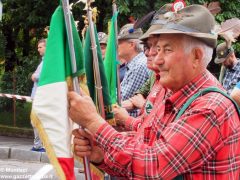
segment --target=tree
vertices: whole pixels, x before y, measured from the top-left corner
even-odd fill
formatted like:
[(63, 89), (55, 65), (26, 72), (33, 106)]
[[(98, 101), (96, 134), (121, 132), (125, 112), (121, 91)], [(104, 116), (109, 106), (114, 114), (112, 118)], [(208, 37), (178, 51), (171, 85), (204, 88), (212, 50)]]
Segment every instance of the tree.
[[(0, 55), (2, 57), (0, 62), (2, 63), (0, 72), (5, 71), (1, 78), (0, 84), (0, 88), (1, 92), (10, 93), (15, 93), (30, 94), (32, 83), (29, 77), (38, 62), (37, 59), (36, 48), (37, 40), (46, 36), (42, 30), (49, 24), (52, 13), (56, 7), (58, 3), (57, 1), (47, 1), (49, 2), (34, 0), (30, 1), (24, 0), (19, 0), (11, 1), (3, 0), (3, 18), (0, 24), (0, 36), (2, 37), (0, 41), (0, 48), (1, 46)], [(4, 105), (6, 101), (0, 98), (0, 106)]]

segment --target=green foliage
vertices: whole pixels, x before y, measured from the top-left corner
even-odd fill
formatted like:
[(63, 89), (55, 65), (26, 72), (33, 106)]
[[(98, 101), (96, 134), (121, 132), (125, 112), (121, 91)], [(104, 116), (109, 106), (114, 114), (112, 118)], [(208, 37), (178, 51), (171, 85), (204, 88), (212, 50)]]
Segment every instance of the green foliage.
[[(53, 12), (58, 5), (58, 1), (50, 1), (46, 2), (41, 0), (34, 0), (30, 1), (26, 0), (18, 0), (14, 1), (2, 0), (3, 4), (3, 18), (0, 24), (0, 88), (0, 92), (7, 93), (26, 95), (30, 95), (32, 84), (30, 77), (39, 62), (37, 56), (36, 45), (37, 47), (37, 41), (47, 35), (43, 30), (47, 26), (49, 26), (50, 18)], [(10, 101), (5, 98), (0, 98), (0, 109), (8, 110), (12, 108), (12, 101)]]
[[(5, 72), (3, 76), (2, 77), (2, 81), (0, 81), (0, 89), (2, 93), (17, 94), (29, 96), (31, 93), (32, 86), (33, 84), (31, 80), (31, 76), (34, 71), (39, 63), (39, 57), (35, 55), (31, 55), (33, 56), (26, 57), (22, 57), (21, 61), (23, 65), (19, 66), (15, 66), (17, 67), (11, 72)], [(12, 101), (8, 99), (4, 98), (0, 98), (0, 109), (10, 110), (12, 107)]]
[[(30, 118), (31, 106), (33, 105), (30, 103), (25, 103), (17, 101), (16, 104), (16, 126), (19, 127), (25, 127), (29, 128), (31, 127)], [(13, 106), (8, 110), (9, 111), (0, 109), (0, 124), (3, 125), (12, 126), (14, 125), (13, 118)], [(13, 100), (8, 100), (11, 101)]]
[[(9, 93), (13, 93), (25, 95), (30, 95), (32, 84), (30, 77), (37, 66), (39, 62), (36, 49), (37, 41), (48, 35), (44, 32), (44, 28), (49, 25), (51, 16), (58, 4), (59, 0), (46, 1), (42, 0), (2, 0), (3, 4), (3, 19), (0, 23), (0, 92)], [(158, 10), (164, 4), (173, 2), (175, 0), (163, 0), (159, 1), (155, 0), (116, 0), (119, 12), (119, 16), (118, 21), (119, 27), (129, 22), (129, 17), (134, 17), (135, 20), (154, 10)], [(99, 12), (97, 19), (97, 23), (98, 31), (102, 31), (107, 32), (108, 22), (111, 18), (112, 14), (112, 0), (98, 0), (92, 3), (92, 7), (97, 7)], [(217, 22), (220, 23), (232, 17), (240, 17), (240, 1), (219, 0), (222, 10), (216, 17)], [(83, 10), (86, 5), (79, 3), (74, 5), (72, 10), (75, 20), (79, 20), (78, 28), (80, 33), (84, 26), (82, 15), (86, 15), (86, 11)], [(0, 98), (0, 110), (3, 109), (10, 110), (12, 107), (12, 101), (6, 99)], [(206, 0), (185, 0), (188, 5), (193, 4), (202, 4), (214, 1)], [(215, 73), (219, 71), (215, 64), (210, 64), (211, 72)], [(238, 42), (234, 44), (234, 48), (240, 56), (240, 43)], [(77, 0), (72, 0), (69, 2), (77, 2)], [(15, 80), (15, 91), (13, 86)], [(219, 42), (224, 40), (220, 39)], [(20, 103), (19, 106), (23, 106)]]
[[(0, 80), (1, 82), (1, 78), (4, 72), (4, 67), (5, 57), (4, 59), (5, 55), (5, 51), (6, 41), (5, 37), (2, 32), (1, 30), (0, 32)], [(1, 91), (1, 87), (0, 89)]]
[(36, 68), (40, 62), (38, 56), (31, 56), (27, 57), (23, 57), (21, 61), (22, 61), (22, 65), (16, 67), (16, 73), (15, 71), (16, 77), (16, 92), (17, 94), (30, 95), (33, 83), (32, 84), (31, 77), (32, 73), (36, 70)]
[(5, 37), (2, 32), (1, 30), (0, 33), (0, 65), (2, 61), (3, 62), (5, 55), (5, 51), (6, 41)]

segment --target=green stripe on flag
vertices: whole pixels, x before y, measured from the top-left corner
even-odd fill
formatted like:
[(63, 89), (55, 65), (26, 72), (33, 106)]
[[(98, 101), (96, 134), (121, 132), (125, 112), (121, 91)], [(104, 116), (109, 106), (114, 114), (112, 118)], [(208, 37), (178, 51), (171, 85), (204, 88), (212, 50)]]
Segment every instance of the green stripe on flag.
[(104, 63), (105, 70), (108, 84), (108, 88), (109, 86), (111, 100), (113, 104), (116, 104), (117, 100), (117, 63), (118, 65), (117, 56), (116, 37), (115, 26), (115, 22), (117, 19), (118, 13), (115, 13), (111, 19), (110, 30), (108, 38), (106, 53)]
[[(84, 47), (85, 65), (87, 79), (87, 83), (91, 98), (92, 98), (96, 105), (97, 100), (96, 97), (95, 83), (94, 78), (93, 61), (93, 57), (91, 47), (90, 33), (89, 28), (88, 28), (86, 32)], [(101, 80), (102, 90), (104, 102), (105, 114), (106, 120), (108, 120), (113, 119), (113, 115), (111, 105), (112, 105), (110, 96), (106, 77), (104, 67), (101, 53), (100, 46), (98, 39), (96, 38), (97, 50), (98, 60), (99, 64), (99, 68)], [(97, 38), (97, 33), (95, 25), (94, 27), (95, 33), (95, 38), (96, 36)]]
[[(46, 50), (45, 55), (43, 61), (43, 66), (39, 81), (38, 86), (40, 86), (52, 83), (61, 82), (65, 81), (66, 77), (70, 76), (72, 74), (71, 65), (70, 54), (65, 23), (62, 7), (59, 6), (54, 13), (51, 20), (49, 36), (47, 40)], [(84, 62), (83, 58), (84, 58), (82, 51), (82, 45), (76, 28), (74, 22), (73, 17), (71, 17), (72, 23), (73, 36), (77, 67), (78, 70), (76, 74), (80, 75), (84, 74)]]

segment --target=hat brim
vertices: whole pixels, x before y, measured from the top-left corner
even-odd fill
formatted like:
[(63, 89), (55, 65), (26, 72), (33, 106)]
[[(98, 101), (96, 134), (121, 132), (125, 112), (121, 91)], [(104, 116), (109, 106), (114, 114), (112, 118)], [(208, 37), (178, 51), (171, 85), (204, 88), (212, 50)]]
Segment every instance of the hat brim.
[(234, 51), (230, 51), (226, 57), (222, 57), (220, 58), (216, 57), (214, 60), (215, 63), (218, 64), (222, 63), (230, 57), (230, 56), (233, 52)]
[(100, 41), (99, 44), (102, 44), (107, 45), (107, 42), (104, 41)]
[(133, 39), (139, 39), (139, 37), (143, 34), (138, 34), (134, 35), (130, 35), (122, 36), (118, 36), (118, 40), (122, 40)]
[(224, 62), (226, 59), (227, 58), (215, 58), (214, 61), (216, 64), (220, 64)]
[(217, 35), (205, 33), (193, 32), (185, 32), (177, 30), (171, 29), (161, 28), (163, 29), (159, 29), (150, 33), (150, 34), (154, 35), (154, 34), (158, 35), (157, 34), (161, 35), (162, 34), (184, 34), (190, 36), (195, 37), (199, 39), (204, 42), (211, 47), (214, 47), (215, 48), (217, 44)]
[(164, 26), (162, 25), (157, 24), (150, 26), (150, 27), (139, 39), (143, 41), (144, 41), (148, 40), (146, 39), (149, 38), (152, 32), (157, 31), (157, 30), (162, 28)]

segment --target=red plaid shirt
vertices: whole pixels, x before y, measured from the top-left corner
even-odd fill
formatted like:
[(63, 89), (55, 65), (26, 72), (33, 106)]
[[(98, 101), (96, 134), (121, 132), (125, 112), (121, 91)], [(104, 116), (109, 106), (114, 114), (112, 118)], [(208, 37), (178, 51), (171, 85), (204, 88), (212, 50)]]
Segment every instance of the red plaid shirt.
[(179, 119), (175, 120), (176, 115), (186, 101), (190, 97), (201, 89), (211, 86), (219, 86), (214, 77), (210, 73), (206, 72), (172, 95), (166, 94), (164, 101), (156, 103), (147, 120), (142, 125), (138, 132), (120, 133), (114, 130), (111, 126), (106, 123), (100, 127), (95, 135), (96, 141), (99, 146), (104, 152), (104, 161), (99, 167), (111, 175), (124, 177), (128, 179), (172, 179), (179, 175), (183, 175), (184, 179), (211, 180), (209, 179), (234, 180), (239, 180), (240, 174), (240, 126), (239, 117), (233, 104), (231, 101), (219, 93), (211, 92), (196, 99)]
[(148, 116), (153, 108), (156, 102), (155, 100), (158, 99), (158, 101), (162, 101), (165, 95), (165, 90), (162, 86), (159, 81), (159, 77), (157, 76), (154, 84), (149, 94), (146, 99), (146, 101), (143, 107), (140, 112), (140, 116), (139, 116), (135, 118), (131, 116), (127, 119), (124, 126), (125, 130), (129, 131), (137, 131), (141, 125), (145, 120)]

